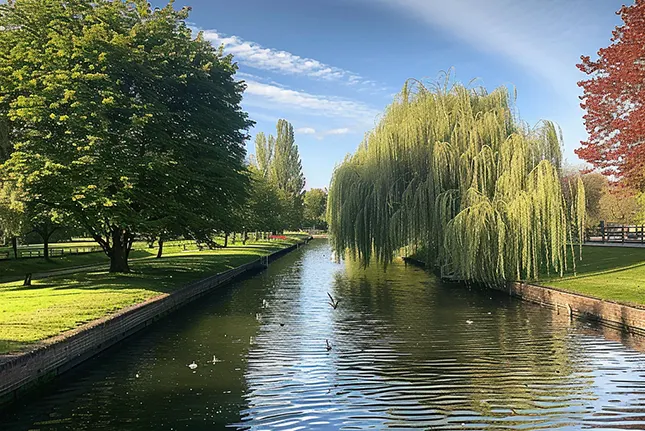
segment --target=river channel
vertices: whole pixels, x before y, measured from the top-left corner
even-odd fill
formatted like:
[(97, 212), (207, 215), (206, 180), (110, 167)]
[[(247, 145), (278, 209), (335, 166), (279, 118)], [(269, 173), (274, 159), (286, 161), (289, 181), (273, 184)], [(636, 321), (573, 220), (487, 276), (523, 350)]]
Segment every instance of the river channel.
[[(232, 429), (275, 430), (318, 429), (444, 429), (467, 430), (492, 429), (645, 429), (645, 354), (609, 338), (590, 323), (571, 321), (567, 316), (490, 291), (442, 283), (424, 271), (401, 263), (364, 269), (352, 262), (332, 263), (330, 245), (324, 240), (317, 240), (273, 263), (267, 271), (214, 292), (73, 370), (0, 417), (0, 430), (201, 430)], [(336, 309), (329, 305), (328, 293), (340, 301)]]

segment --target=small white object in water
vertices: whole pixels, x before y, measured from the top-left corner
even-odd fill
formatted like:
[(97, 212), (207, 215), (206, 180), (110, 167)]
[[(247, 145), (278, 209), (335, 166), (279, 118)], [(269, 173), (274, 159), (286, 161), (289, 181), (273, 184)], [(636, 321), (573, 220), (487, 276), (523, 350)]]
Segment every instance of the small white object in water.
[(193, 361), (192, 363), (187, 366), (192, 370), (194, 370), (198, 367), (196, 363)]
[(489, 312), (488, 311), (488, 315), (491, 315), (493, 313)]
[(268, 301), (265, 299), (263, 299), (262, 309), (263, 308), (267, 308), (268, 306)]
[(214, 354), (213, 358), (212, 363), (215, 364), (219, 362), (222, 362), (222, 360), (218, 359)]
[(139, 378), (139, 374), (137, 374), (139, 373), (135, 374), (135, 378)]
[(470, 325), (470, 324), (475, 323), (471, 320), (466, 320), (466, 323)]
[(261, 319), (261, 315), (260, 313), (256, 313), (256, 317), (255, 315), (257, 321), (260, 321)]

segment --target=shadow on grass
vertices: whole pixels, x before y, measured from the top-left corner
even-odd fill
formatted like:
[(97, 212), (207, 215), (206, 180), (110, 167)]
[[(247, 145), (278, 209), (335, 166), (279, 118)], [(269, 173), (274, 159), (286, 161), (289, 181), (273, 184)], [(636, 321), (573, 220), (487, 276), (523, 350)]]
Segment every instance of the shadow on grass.
[[(96, 290), (116, 291), (130, 289), (142, 289), (160, 294), (173, 292), (187, 283), (207, 277), (239, 266), (259, 258), (259, 253), (249, 252), (248, 247), (245, 253), (234, 254), (212, 253), (189, 254), (184, 256), (178, 255), (132, 262), (131, 266), (132, 272), (127, 274), (117, 274), (104, 271), (85, 272), (59, 276), (35, 281), (32, 286), (15, 285), (6, 287), (5, 292), (10, 290), (18, 292), (41, 289), (64, 290)], [(261, 251), (261, 248), (253, 251)]]

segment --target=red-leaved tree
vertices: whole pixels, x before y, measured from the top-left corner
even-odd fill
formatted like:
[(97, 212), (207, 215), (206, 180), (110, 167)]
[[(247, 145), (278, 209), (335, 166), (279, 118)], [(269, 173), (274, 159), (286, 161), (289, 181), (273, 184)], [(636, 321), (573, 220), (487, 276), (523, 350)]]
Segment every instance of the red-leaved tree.
[(584, 89), (581, 106), (586, 110), (585, 124), (589, 137), (576, 152), (579, 157), (589, 162), (607, 175), (613, 175), (623, 180), (631, 187), (645, 189), (645, 0), (636, 0), (632, 6), (624, 6), (616, 13), (622, 17), (625, 24), (614, 29), (611, 45), (598, 51), (598, 60), (591, 60), (589, 56), (582, 56), (578, 68), (591, 77), (577, 84)]

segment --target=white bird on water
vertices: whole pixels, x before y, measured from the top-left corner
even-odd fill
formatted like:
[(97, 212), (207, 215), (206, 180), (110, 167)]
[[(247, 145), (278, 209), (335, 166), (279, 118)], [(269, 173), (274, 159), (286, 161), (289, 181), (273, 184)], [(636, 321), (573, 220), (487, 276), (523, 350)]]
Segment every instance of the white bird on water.
[(193, 361), (192, 363), (187, 366), (192, 370), (194, 370), (198, 367), (196, 363)]
[(466, 323), (470, 325), (470, 324), (475, 323), (471, 320), (466, 320)]
[(218, 359), (214, 354), (213, 358), (212, 363), (215, 364), (219, 362), (222, 362), (222, 360)]

